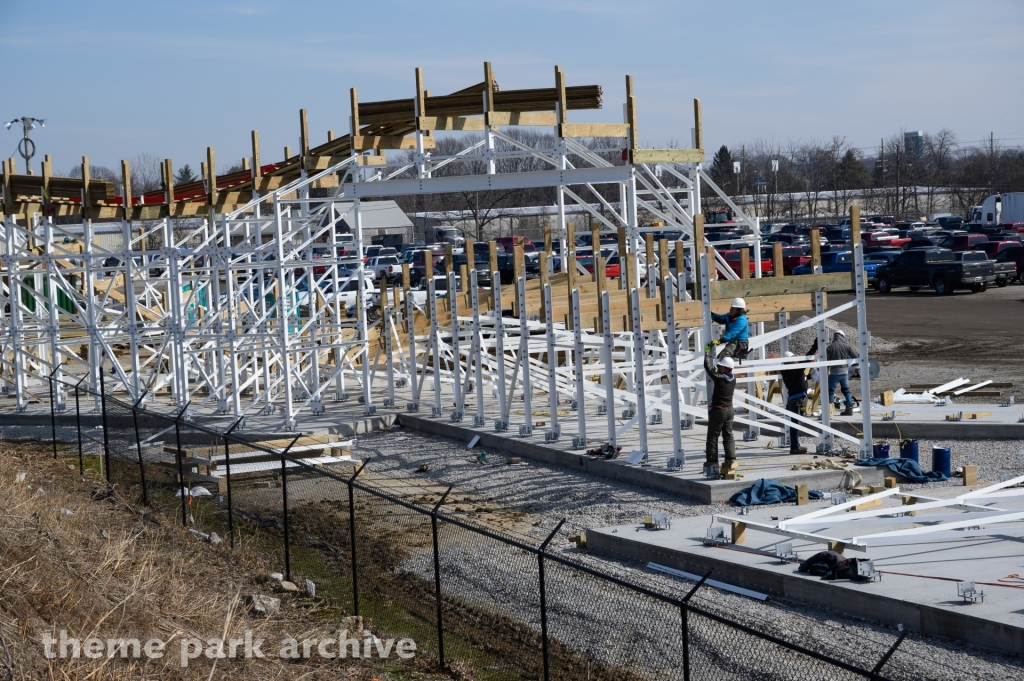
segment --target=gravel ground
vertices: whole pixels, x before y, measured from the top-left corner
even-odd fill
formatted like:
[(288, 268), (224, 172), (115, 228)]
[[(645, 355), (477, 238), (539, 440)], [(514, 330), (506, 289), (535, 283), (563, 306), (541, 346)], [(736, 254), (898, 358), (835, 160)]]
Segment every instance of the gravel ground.
[[(792, 334), (789, 338), (789, 347), (791, 351), (798, 355), (808, 350), (817, 339), (817, 332), (815, 327), (808, 327)], [(840, 330), (845, 334), (848, 342), (855, 346), (858, 336), (857, 328), (829, 318), (825, 323), (828, 341), (831, 341), (834, 332)], [(871, 345), (871, 353), (888, 353), (898, 351), (901, 343), (884, 339), (876, 336), (872, 336)], [(779, 341), (775, 341), (766, 345), (766, 352), (770, 355), (778, 356), (780, 351)], [(811, 317), (804, 315), (797, 319), (790, 322), (790, 327), (806, 321)]]
[[(503, 465), (506, 456), (489, 452), (490, 465), (477, 462), (478, 450), (469, 451), (460, 443), (399, 430), (359, 439), (355, 454), (374, 457), (369, 466), (377, 481), (409, 494), (409, 486), (455, 486), (462, 513), (473, 521), (539, 545), (563, 517), (566, 522), (551, 548), (570, 559), (638, 584), (678, 596), (690, 583), (646, 571), (643, 565), (589, 555), (574, 548), (566, 538), (588, 528), (635, 522), (657, 509), (679, 516), (703, 515), (723, 510), (723, 505), (699, 505), (642, 489), (533, 462), (516, 466)], [(712, 589), (702, 589), (695, 601), (706, 609), (747, 622), (791, 640), (870, 667), (895, 640), (896, 634), (890, 627), (775, 598), (766, 604)], [(953, 642), (911, 633), (885, 671), (895, 678), (960, 679), (1024, 679), (1024, 663), (1018, 658), (991, 653)], [(465, 596), (504, 604), (533, 602), (525, 582), (508, 579), (508, 562), (492, 552), (466, 551), (465, 560), (453, 561), (451, 573)], [(636, 597), (615, 589), (604, 589), (603, 599), (567, 591), (554, 599), (553, 608), (574, 612), (570, 627), (553, 623), (555, 634), (564, 640), (601, 641), (607, 634), (609, 613), (634, 612)], [(954, 443), (953, 465), (979, 464), (979, 479), (988, 480), (1023, 468), (1017, 452), (1024, 442)], [(639, 626), (655, 638), (671, 624), (646, 611)], [(430, 555), (411, 557), (404, 568), (425, 575), (430, 569)], [(536, 619), (534, 610), (526, 608), (514, 613), (530, 624)], [(589, 651), (600, 659), (611, 659), (612, 652)], [(921, 451), (930, 456), (930, 442), (921, 441)], [(653, 643), (649, 654), (656, 655), (666, 652)], [(592, 635), (580, 634), (579, 627), (593, 627)], [(511, 512), (526, 513), (525, 517), (511, 517)], [(493, 513), (500, 508), (510, 513), (503, 515)], [(415, 473), (425, 463), (429, 470)]]

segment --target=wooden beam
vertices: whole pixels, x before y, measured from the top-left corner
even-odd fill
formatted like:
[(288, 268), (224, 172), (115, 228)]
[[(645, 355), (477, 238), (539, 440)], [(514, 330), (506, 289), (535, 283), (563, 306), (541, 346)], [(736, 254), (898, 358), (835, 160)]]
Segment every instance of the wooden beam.
[[(389, 149), (412, 150), (417, 148), (416, 135), (398, 136), (370, 136), (358, 135), (352, 138), (352, 149), (357, 152), (381, 149)], [(424, 136), (424, 148), (435, 149), (435, 138), (432, 136)]]
[(775, 276), (784, 276), (783, 247), (781, 242), (776, 242), (773, 246), (773, 271)]
[(738, 297), (750, 298), (760, 296), (822, 292), (847, 292), (851, 290), (850, 274), (843, 272), (817, 275), (777, 276), (759, 279), (733, 280), (721, 280), (711, 282), (711, 292), (713, 300)]
[(423, 84), (423, 73), (422, 68), (416, 66), (415, 71), (416, 104), (417, 130), (423, 130), (419, 125), (419, 121), (424, 117), (425, 111), (425, 94)]
[(632, 162), (636, 164), (665, 163), (701, 163), (706, 160), (704, 149), (631, 149)]
[(207, 189), (208, 203), (212, 205), (217, 202), (216, 171), (214, 147), (210, 146), (207, 149)]
[(174, 202), (174, 187), (173, 164), (170, 158), (164, 160), (163, 165), (163, 170), (166, 200), (165, 203), (168, 207)]
[(819, 230), (813, 228), (810, 233), (811, 261), (812, 273), (814, 268), (821, 266), (821, 258)]
[(740, 251), (739, 279), (746, 279), (750, 278), (750, 254), (749, 249), (743, 247)]
[(631, 151), (637, 150), (639, 146), (636, 123), (636, 102), (633, 93), (633, 85), (632, 76), (626, 75), (626, 90), (627, 122), (630, 132), (628, 144)]
[(629, 124), (608, 124), (564, 123), (559, 125), (559, 134), (561, 137), (582, 138), (625, 138), (629, 137)]

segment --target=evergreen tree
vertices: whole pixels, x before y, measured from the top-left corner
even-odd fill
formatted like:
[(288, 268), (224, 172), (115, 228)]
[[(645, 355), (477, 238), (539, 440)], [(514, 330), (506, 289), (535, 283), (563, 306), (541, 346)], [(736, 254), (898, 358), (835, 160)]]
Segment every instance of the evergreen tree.
[(198, 181), (199, 179), (189, 165), (190, 164), (184, 164), (175, 174), (175, 185), (182, 185)]
[(860, 189), (870, 187), (873, 181), (870, 173), (867, 168), (857, 157), (853, 149), (848, 149), (838, 165), (836, 175), (836, 189)]
[(733, 159), (727, 146), (722, 145), (713, 158), (710, 174), (715, 183), (724, 191), (728, 194), (736, 194), (736, 189), (735, 175), (733, 167)]

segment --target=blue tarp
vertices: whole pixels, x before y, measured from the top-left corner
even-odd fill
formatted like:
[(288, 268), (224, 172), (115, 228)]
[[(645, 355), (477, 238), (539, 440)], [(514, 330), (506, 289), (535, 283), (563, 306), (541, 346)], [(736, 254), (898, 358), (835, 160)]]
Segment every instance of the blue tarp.
[[(797, 497), (795, 488), (783, 485), (777, 481), (769, 479), (760, 479), (750, 487), (742, 489), (730, 498), (730, 502), (742, 506), (746, 506), (790, 502), (795, 502)], [(817, 490), (809, 490), (808, 498), (819, 499), (823, 497), (822, 492)]]
[(855, 465), (866, 466), (884, 466), (913, 483), (927, 483), (947, 480), (948, 476), (939, 471), (924, 472), (915, 460), (907, 458), (873, 458), (865, 461), (858, 461)]

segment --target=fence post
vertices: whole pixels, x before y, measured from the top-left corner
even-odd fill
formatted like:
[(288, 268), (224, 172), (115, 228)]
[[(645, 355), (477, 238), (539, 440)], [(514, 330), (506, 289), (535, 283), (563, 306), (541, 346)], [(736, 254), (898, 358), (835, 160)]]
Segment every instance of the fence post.
[(705, 582), (711, 574), (713, 570), (709, 570), (694, 586), (680, 602), (682, 626), (683, 652), (683, 673), (684, 681), (690, 681), (690, 646), (688, 620), (689, 607), (688, 603), (691, 598), (696, 592)]
[(181, 506), (183, 527), (188, 527), (187, 500), (189, 493), (189, 489), (185, 480), (183, 466), (180, 433), (180, 422), (190, 402), (181, 409), (175, 419), (175, 426), (176, 460), (179, 476), (179, 492), (181, 496)]
[(134, 426), (140, 472), (140, 478), (142, 489), (143, 504), (149, 506), (143, 456), (141, 448), (141, 442), (138, 425), (138, 407), (146, 393), (144, 393), (132, 406), (133, 424)]
[(354, 503), (354, 481), (366, 466), (370, 459), (368, 457), (355, 471), (348, 481), (348, 487), (350, 514), (350, 536), (352, 571), (352, 580), (353, 596), (354, 614), (359, 616), (359, 602), (358, 577), (356, 547), (356, 533)]
[(239, 417), (224, 435), (225, 471), (225, 476), (227, 492), (228, 522), (228, 530), (230, 541), (230, 547), (234, 548), (233, 515), (232, 490), (230, 464), (229, 437), (235, 428), (239, 426), (245, 417)]
[(541, 614), (541, 624), (543, 667), (543, 680), (548, 681), (550, 677), (548, 631), (546, 605), (546, 588), (544, 558), (544, 553), (547, 547), (565, 523), (564, 517), (540, 546), (538, 551), (539, 587)]
[(298, 434), (280, 455), (281, 461), (281, 471), (283, 514), (284, 546), (286, 579), (291, 582), (290, 563), (290, 546), (287, 489), (286, 457), (291, 448), (302, 437)]
[(450, 486), (435, 505), (431, 512), (434, 569), (435, 577), (436, 621), (438, 641), (439, 666), (442, 671), (445, 667), (445, 660), (443, 626), (443, 612), (439, 552), (438, 529), (438, 511), (453, 488)]
[(104, 451), (103, 456), (103, 460), (107, 482), (111, 483), (109, 433), (107, 414), (104, 376), (102, 362), (101, 361), (99, 369), (101, 406), (102, 418)]
[(77, 435), (78, 440), (79, 462), (80, 476), (84, 476), (83, 442), (82, 441), (82, 429), (80, 417), (79, 387), (86, 377), (83, 377), (75, 386), (76, 421)]

